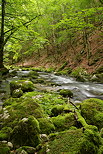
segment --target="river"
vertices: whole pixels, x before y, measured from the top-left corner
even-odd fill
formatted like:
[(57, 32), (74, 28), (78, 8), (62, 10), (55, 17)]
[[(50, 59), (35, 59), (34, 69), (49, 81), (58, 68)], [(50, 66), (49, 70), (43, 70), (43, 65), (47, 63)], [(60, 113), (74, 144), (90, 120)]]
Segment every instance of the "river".
[[(51, 89), (53, 91), (58, 91), (60, 89), (68, 89), (72, 91), (74, 95), (73, 98), (74, 102), (77, 101), (81, 101), (88, 98), (99, 98), (103, 100), (103, 84), (94, 83), (90, 82), (79, 82), (74, 79), (74, 78), (66, 76), (61, 76), (63, 75), (58, 76), (53, 73), (51, 73), (39, 72), (39, 77), (44, 79), (46, 83), (47, 82), (51, 82), (54, 83), (55, 86), (50, 86), (50, 85), (48, 86), (44, 84), (42, 85), (40, 85), (46, 89)], [(24, 76), (28, 75), (29, 71), (17, 71), (17, 76), (12, 77), (8, 77), (4, 79), (0, 82), (0, 102), (1, 106), (3, 102), (2, 99), (2, 98), (7, 96), (7, 94), (8, 96), (10, 92), (10, 88), (9, 85), (10, 81), (15, 80), (17, 80)]]

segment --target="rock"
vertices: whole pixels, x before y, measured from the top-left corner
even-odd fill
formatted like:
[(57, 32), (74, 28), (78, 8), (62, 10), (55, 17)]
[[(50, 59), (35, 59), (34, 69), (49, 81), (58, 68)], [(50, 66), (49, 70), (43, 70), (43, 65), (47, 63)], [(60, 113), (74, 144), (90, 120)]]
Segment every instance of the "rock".
[(73, 97), (73, 95), (72, 91), (71, 91), (67, 89), (64, 89), (60, 90), (59, 94), (63, 96), (64, 97)]
[[(16, 81), (11, 81), (10, 84), (10, 88), (11, 94), (12, 94), (14, 90), (19, 89), (20, 89), (24, 92), (27, 92), (35, 90), (34, 89), (34, 85), (31, 81), (25, 80), (20, 80)], [(21, 93), (22, 93), (22, 92), (21, 91)]]
[(10, 154), (10, 149), (7, 145), (7, 140), (6, 142), (2, 141), (2, 143), (0, 140), (0, 154)]
[(23, 146), (22, 149), (23, 149), (29, 154), (34, 154), (36, 150), (34, 147), (27, 146)]
[(16, 150), (16, 154), (28, 154), (26, 151), (21, 148), (20, 148)]
[(12, 97), (14, 98), (18, 98), (22, 96), (23, 95), (23, 91), (20, 89), (15, 89), (12, 93)]
[(47, 135), (45, 134), (41, 134), (40, 137), (43, 142), (47, 142), (49, 139)]
[(7, 144), (10, 149), (14, 148), (13, 147), (13, 144), (10, 142), (7, 143)]
[(95, 98), (89, 98), (91, 99), (87, 99), (82, 102), (84, 103), (81, 103), (81, 107), (79, 108), (81, 108), (81, 112), (82, 116), (86, 119), (86, 121), (88, 124), (97, 126), (99, 130), (102, 128), (103, 128), (103, 100), (102, 100)]
[(37, 79), (39, 75), (36, 71), (30, 71), (28, 75), (30, 77), (34, 79)]
[(13, 131), (11, 135), (11, 140), (15, 148), (16, 147), (24, 146), (24, 145), (36, 147), (40, 142), (39, 129), (39, 124), (37, 120), (32, 116), (30, 116), (26, 119), (28, 120), (23, 120), (19, 121), (18, 125), (14, 127)]
[(55, 128), (54, 123), (53, 125), (52, 121), (49, 120), (51, 119), (44, 118), (40, 118), (38, 119), (40, 128), (40, 133), (46, 134), (50, 134), (50, 133), (54, 132)]

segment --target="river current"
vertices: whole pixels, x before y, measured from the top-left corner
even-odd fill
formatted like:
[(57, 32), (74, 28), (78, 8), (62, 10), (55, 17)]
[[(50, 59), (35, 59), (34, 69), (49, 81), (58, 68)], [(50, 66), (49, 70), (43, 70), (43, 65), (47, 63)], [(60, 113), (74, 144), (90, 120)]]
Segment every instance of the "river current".
[[(46, 83), (47, 82), (51, 82), (54, 83), (55, 86), (51, 85), (53, 86), (41, 85), (46, 89), (52, 89), (54, 91), (58, 91), (60, 89), (68, 89), (72, 91), (74, 95), (73, 98), (74, 102), (77, 101), (81, 101), (88, 98), (99, 98), (103, 100), (103, 84), (94, 83), (90, 82), (79, 82), (77, 81), (73, 78), (66, 76), (58, 76), (53, 73), (51, 73), (39, 72), (39, 77), (44, 79)], [(28, 75), (29, 71), (17, 71), (17, 76), (11, 77), (9, 77), (0, 81), (0, 103), (2, 106), (2, 99), (5, 95), (10, 93), (10, 89), (9, 85), (10, 81), (15, 80), (17, 80), (24, 76)]]

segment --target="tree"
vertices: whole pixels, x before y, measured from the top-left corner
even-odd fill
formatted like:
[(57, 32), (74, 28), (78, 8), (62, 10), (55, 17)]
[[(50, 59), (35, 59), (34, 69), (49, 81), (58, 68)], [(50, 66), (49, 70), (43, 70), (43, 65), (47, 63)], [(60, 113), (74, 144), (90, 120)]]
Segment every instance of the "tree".
[(28, 29), (29, 25), (33, 22), (33, 20), (40, 16), (40, 14), (38, 14), (36, 9), (36, 5), (35, 1), (31, 0), (28, 3), (28, 0), (25, 0), (25, 4), (23, 0), (15, 1), (17, 0), (1, 0), (0, 10), (1, 14), (0, 25), (1, 25), (0, 40), (0, 68), (3, 68), (4, 66), (3, 62), (3, 58), (5, 47), (7, 43), (14, 34), (15, 33), (19, 32), (19, 28), (20, 29), (26, 28), (25, 32), (26, 34), (26, 29), (28, 33)]

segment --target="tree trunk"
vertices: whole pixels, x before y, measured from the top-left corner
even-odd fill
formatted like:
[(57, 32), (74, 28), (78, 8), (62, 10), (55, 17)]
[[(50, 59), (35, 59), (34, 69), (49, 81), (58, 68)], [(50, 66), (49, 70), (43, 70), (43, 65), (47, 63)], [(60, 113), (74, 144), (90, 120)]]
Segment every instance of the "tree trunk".
[(5, 10), (5, 0), (2, 0), (2, 4), (1, 8), (2, 6), (2, 11), (1, 24), (1, 28), (0, 41), (0, 68), (3, 68), (4, 67), (3, 62), (3, 57), (4, 43), (4, 24)]

